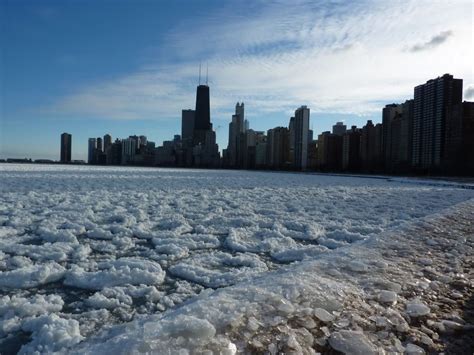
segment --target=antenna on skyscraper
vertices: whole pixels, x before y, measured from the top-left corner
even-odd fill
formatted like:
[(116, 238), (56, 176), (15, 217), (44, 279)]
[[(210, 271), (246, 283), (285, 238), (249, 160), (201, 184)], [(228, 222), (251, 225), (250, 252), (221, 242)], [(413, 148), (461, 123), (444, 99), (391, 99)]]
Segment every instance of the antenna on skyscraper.
[(200, 86), (201, 74), (201, 61), (199, 64), (199, 84)]
[(208, 63), (206, 63), (206, 87), (208, 84)]

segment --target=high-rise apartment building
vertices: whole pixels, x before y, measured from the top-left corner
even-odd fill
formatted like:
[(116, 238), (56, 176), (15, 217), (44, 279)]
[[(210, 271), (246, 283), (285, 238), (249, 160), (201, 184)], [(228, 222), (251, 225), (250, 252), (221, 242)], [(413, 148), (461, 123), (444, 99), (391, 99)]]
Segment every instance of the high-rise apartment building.
[(89, 138), (88, 141), (88, 162), (89, 164), (93, 164), (94, 162), (95, 152), (97, 148), (97, 143), (96, 138)]
[(103, 152), (103, 141), (101, 137), (97, 137), (99, 138), (96, 138), (96, 147), (97, 151), (102, 152)]
[(453, 110), (449, 112), (446, 126), (445, 141), (445, 153), (443, 161), (443, 169), (446, 174), (465, 174), (474, 175), (474, 102), (465, 102), (453, 106)]
[(294, 128), (294, 156), (292, 160), (295, 168), (298, 169), (306, 169), (307, 166), (308, 152), (309, 122), (310, 118), (310, 110), (306, 106), (302, 106), (295, 111), (293, 130)]
[(235, 113), (232, 117), (232, 120), (229, 124), (229, 137), (227, 151), (228, 158), (228, 162), (231, 167), (242, 167), (244, 157), (243, 151), (244, 149), (242, 141), (246, 138), (241, 136), (246, 132), (245, 120), (244, 103), (237, 102), (235, 109)]
[(342, 169), (349, 171), (357, 171), (360, 167), (360, 152), (361, 130), (356, 127), (357, 126), (352, 126), (351, 129), (346, 131), (343, 136), (342, 151)]
[(61, 163), (67, 163), (71, 162), (71, 155), (72, 139), (72, 135), (67, 133), (62, 133), (61, 136), (60, 160)]
[(337, 122), (336, 125), (333, 125), (332, 130), (332, 134), (339, 135), (337, 136), (342, 136), (346, 131), (347, 127), (345, 126), (343, 122)]
[(380, 124), (374, 125), (371, 120), (368, 120), (366, 125), (362, 129), (361, 133), (360, 146), (360, 153), (361, 165), (362, 169), (369, 172), (380, 171), (382, 168), (383, 161), (382, 148), (382, 138), (383, 134), (382, 127), (384, 125)]
[(106, 153), (112, 144), (112, 138), (110, 134), (105, 134), (103, 138), (103, 152)]
[(391, 131), (392, 123), (397, 116), (401, 115), (401, 105), (393, 103), (394, 104), (389, 104), (384, 107), (382, 111), (383, 139), (382, 137), (383, 147), (383, 156), (386, 168), (387, 167), (391, 166), (392, 160), (392, 133)]
[(276, 169), (284, 169), (288, 168), (289, 160), (289, 132), (288, 128), (284, 127), (277, 127), (267, 131), (267, 159), (266, 159), (268, 167)]
[(181, 138), (184, 144), (188, 146), (192, 144), (195, 119), (195, 110), (189, 109), (185, 109), (187, 110), (182, 110), (182, 123)]
[(139, 140), (137, 136), (130, 136), (130, 137), (122, 140), (122, 151), (121, 156), (122, 160), (122, 164), (126, 164), (134, 162), (134, 157), (135, 157), (138, 146)]
[(456, 105), (462, 104), (462, 79), (455, 79), (452, 75), (446, 74), (441, 77), (427, 81), (426, 83), (416, 86), (414, 90), (414, 97), (412, 147), (412, 165), (416, 168), (431, 171), (436, 171), (442, 168), (446, 154), (449, 149), (446, 145), (446, 127), (450, 125), (451, 113)]
[(318, 137), (318, 148), (317, 153), (318, 155), (317, 164), (320, 169), (328, 171), (339, 171), (342, 167), (342, 154), (343, 136), (326, 131), (321, 133)]
[(404, 103), (393, 106), (387, 105), (383, 113), (383, 125), (384, 161), (385, 171), (393, 173), (409, 171), (409, 167), (411, 162), (411, 149), (413, 117), (413, 100), (408, 100)]

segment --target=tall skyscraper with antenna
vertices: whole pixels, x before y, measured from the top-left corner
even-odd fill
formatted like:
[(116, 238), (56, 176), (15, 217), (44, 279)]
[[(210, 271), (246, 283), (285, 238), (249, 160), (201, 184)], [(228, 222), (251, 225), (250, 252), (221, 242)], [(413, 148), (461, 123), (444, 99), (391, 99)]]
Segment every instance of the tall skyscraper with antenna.
[(212, 130), (212, 125), (210, 121), (210, 98), (208, 82), (208, 74), (206, 71), (206, 85), (200, 84), (201, 78), (201, 66), (200, 64), (199, 73), (199, 84), (197, 88), (196, 99), (195, 113), (194, 136), (194, 144), (204, 144), (206, 137), (206, 132)]

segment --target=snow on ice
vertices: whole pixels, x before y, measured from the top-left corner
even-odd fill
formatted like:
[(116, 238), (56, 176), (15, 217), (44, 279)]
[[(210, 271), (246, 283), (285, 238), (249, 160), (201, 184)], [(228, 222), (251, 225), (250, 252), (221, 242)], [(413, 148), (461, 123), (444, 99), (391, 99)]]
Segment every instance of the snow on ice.
[[(285, 351), (307, 352), (310, 347), (329, 347), (342, 352), (377, 353), (380, 347), (397, 352), (419, 353), (420, 345), (432, 346), (429, 331), (404, 344), (391, 338), (388, 329), (409, 332), (411, 318), (424, 319), (435, 312), (421, 299), (406, 296), (403, 292), (438, 292), (446, 282), (461, 282), (460, 273), (443, 273), (437, 266), (441, 259), (434, 254), (416, 255), (416, 246), (423, 242), (425, 250), (448, 250), (453, 260), (472, 251), (472, 236), (452, 235), (440, 225), (434, 231), (444, 231), (441, 237), (414, 238), (416, 227), (422, 232), (431, 218), (441, 218), (445, 212), (473, 208), (474, 189), (460, 184), (397, 178), (362, 178), (304, 174), (195, 170), (2, 164), (0, 173), (0, 352), (47, 353), (62, 351), (82, 353), (120, 353), (207, 350), (229, 355), (244, 349), (274, 353)], [(433, 328), (449, 331), (466, 327), (458, 318), (431, 320)], [(283, 343), (274, 343), (261, 329), (276, 329)], [(413, 259), (404, 272), (398, 258)], [(424, 276), (410, 277), (411, 269), (415, 268)], [(454, 261), (448, 265), (454, 271), (462, 267)], [(367, 332), (369, 322), (379, 331)], [(348, 309), (365, 310), (360, 313), (348, 313)]]

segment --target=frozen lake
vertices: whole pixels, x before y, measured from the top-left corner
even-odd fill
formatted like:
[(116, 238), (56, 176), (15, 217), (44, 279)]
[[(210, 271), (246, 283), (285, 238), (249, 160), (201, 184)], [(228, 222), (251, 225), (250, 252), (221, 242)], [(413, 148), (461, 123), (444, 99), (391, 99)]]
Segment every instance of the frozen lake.
[(179, 307), (185, 301), (207, 289), (216, 289), (251, 281), (293, 263), (316, 259), (368, 238), (401, 228), (408, 222), (427, 216), (474, 197), (474, 190), (461, 188), (457, 185), (410, 179), (364, 178), (302, 174), (211, 170), (150, 169), (145, 168), (0, 164), (0, 352), (21, 350), (25, 352), (41, 349), (49, 351), (72, 347), (106, 327)]

